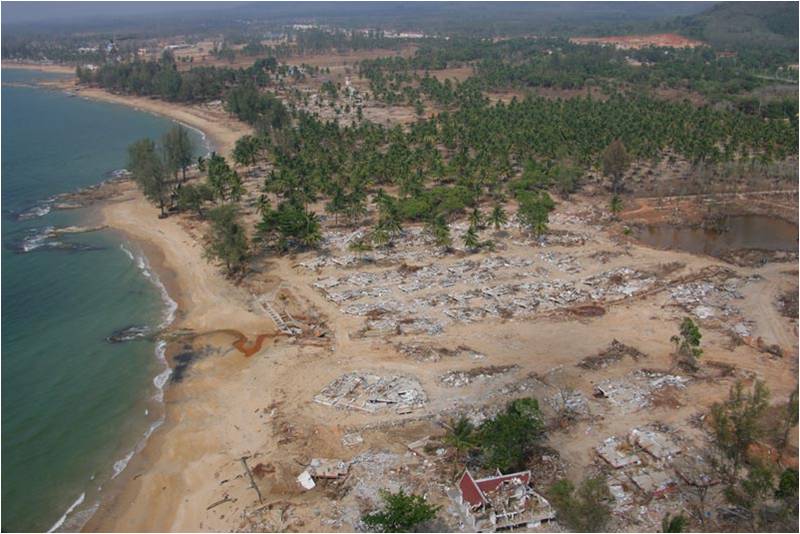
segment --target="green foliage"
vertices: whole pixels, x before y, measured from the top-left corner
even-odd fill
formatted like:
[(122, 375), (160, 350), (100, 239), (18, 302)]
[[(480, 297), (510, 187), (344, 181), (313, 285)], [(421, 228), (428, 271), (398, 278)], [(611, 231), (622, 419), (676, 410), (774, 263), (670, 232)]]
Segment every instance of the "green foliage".
[(703, 351), (699, 347), (702, 336), (698, 327), (690, 317), (685, 317), (680, 326), (679, 335), (672, 336), (671, 340), (676, 346), (677, 353), (685, 359), (685, 363), (693, 369), (697, 367), (697, 359), (702, 355)]
[(605, 479), (601, 477), (585, 478), (577, 490), (569, 480), (563, 479), (553, 484), (549, 489), (547, 496), (557, 512), (559, 522), (563, 522), (570, 528), (577, 532), (603, 532), (606, 525), (611, 517), (610, 505), (612, 498)]
[(444, 215), (440, 214), (435, 214), (426, 222), (426, 228), (428, 232), (434, 240), (437, 246), (447, 248), (452, 245), (452, 240), (450, 234), (450, 230)]
[(249, 256), (249, 248), (248, 239), (245, 231), (238, 220), (238, 208), (232, 204), (226, 204), (213, 209), (208, 213), (211, 221), (211, 231), (206, 237), (207, 242), (205, 253), (207, 258), (220, 260), (225, 264), (227, 275), (232, 275), (243, 268)]
[(465, 417), (463, 416), (458, 419), (451, 422), (450, 428), (444, 438), (445, 444), (454, 448), (460, 453), (464, 453), (471, 449), (476, 447), (478, 443), (478, 438), (475, 426)]
[(794, 388), (796, 389), (791, 393), (783, 410), (782, 411), (782, 419), (781, 423), (782, 427), (782, 433), (779, 437), (780, 446), (785, 449), (789, 443), (789, 434), (792, 428), (798, 425), (800, 407), (798, 403), (798, 388)]
[(494, 226), (495, 230), (499, 230), (507, 221), (507, 216), (504, 209), (501, 205), (495, 205), (489, 217), (489, 222)]
[(556, 187), (558, 191), (562, 196), (567, 197), (577, 191), (580, 184), (580, 180), (582, 173), (581, 169), (575, 166), (570, 165), (566, 163), (560, 163), (551, 168), (549, 172), (553, 183)]
[(474, 227), (474, 229), (479, 229), (483, 227), (483, 216), (479, 209), (476, 206), (470, 213), (468, 220), (471, 227)]
[(778, 486), (774, 493), (776, 497), (783, 500), (792, 501), (796, 504), (796, 500), (798, 495), (798, 486), (800, 483), (798, 477), (798, 469), (787, 468), (780, 475)]
[(274, 242), (278, 249), (284, 251), (292, 247), (307, 248), (316, 246), (322, 238), (319, 221), (316, 214), (290, 201), (285, 201), (280, 203), (276, 210), (266, 209), (258, 226), (259, 235), (265, 242)]
[(501, 412), (492, 419), (485, 421), (480, 428), (481, 447), (484, 453), (484, 464), (488, 467), (499, 469), (504, 472), (524, 469), (528, 458), (534, 447), (544, 437), (544, 421), (537, 400), (532, 398), (521, 398), (513, 401), (508, 404), (505, 411)]
[(402, 490), (394, 494), (382, 489), (381, 496), (384, 503), (383, 509), (364, 515), (361, 520), (370, 528), (379, 532), (411, 532), (414, 528), (435, 518), (441, 507), (429, 504), (421, 495), (407, 494)]
[(549, 213), (556, 207), (547, 192), (542, 191), (537, 193), (524, 192), (519, 194), (517, 198), (519, 205), (517, 216), (522, 223), (537, 237), (546, 234), (549, 217)]
[(616, 218), (621, 211), (622, 211), (623, 207), (623, 202), (620, 196), (614, 193), (610, 201), (610, 211)]
[(260, 138), (250, 135), (245, 135), (237, 139), (234, 149), (233, 154), (234, 161), (239, 165), (244, 166), (250, 166), (255, 165), (259, 152), (263, 146)]
[(757, 380), (754, 384), (752, 390), (746, 390), (742, 382), (738, 381), (731, 387), (728, 399), (722, 403), (715, 403), (711, 409), (711, 423), (716, 445), (730, 463), (732, 469), (731, 477), (735, 478), (740, 467), (746, 458), (748, 447), (764, 435), (763, 418), (768, 407), (769, 397), (769, 392), (764, 382)]
[(289, 114), (281, 100), (272, 94), (260, 92), (257, 86), (251, 82), (233, 87), (228, 93), (225, 102), (225, 106), (227, 110), (241, 120), (255, 126), (260, 131), (264, 132), (274, 129), (279, 129), (289, 123)]
[(623, 143), (618, 139), (614, 139), (604, 151), (602, 157), (602, 164), (603, 172), (612, 178), (612, 189), (615, 195), (619, 193), (622, 187), (622, 179), (625, 172), (630, 164), (630, 157)]
[(224, 202), (229, 199), (238, 200), (243, 192), (243, 188), (240, 176), (229, 166), (225, 158), (213, 152), (207, 161), (208, 177), (208, 183), (215, 197)]
[(662, 520), (662, 532), (667, 533), (679, 533), (683, 532), (688, 524), (688, 519), (684, 515), (680, 514), (674, 516), (668, 513)]
[(169, 197), (169, 190), (165, 165), (161, 158), (153, 141), (149, 139), (142, 139), (130, 145), (128, 149), (128, 162), (127, 167), (142, 190), (146, 198), (158, 206), (162, 217), (166, 214), (165, 210)]
[(196, 67), (186, 71), (178, 71), (172, 56), (168, 54), (159, 61), (144, 61), (137, 59), (130, 61), (109, 61), (104, 63), (96, 70), (81, 69), (77, 72), (80, 83), (95, 84), (114, 92), (144, 96), (158, 96), (168, 101), (187, 102), (200, 102), (223, 98), (226, 87), (235, 87), (255, 83), (260, 86), (265, 86), (272, 81), (269, 72), (271, 65), (269, 61), (258, 60), (251, 67), (243, 69), (208, 67)]
[(185, 181), (187, 168), (192, 162), (195, 147), (187, 129), (181, 125), (177, 125), (164, 134), (162, 141), (162, 146), (164, 154), (164, 161), (169, 172), (175, 173), (176, 179), (179, 169), (182, 173), (182, 181)]
[(477, 249), (480, 245), (480, 241), (475, 226), (470, 225), (468, 229), (463, 236), (463, 241), (466, 249), (471, 251)]
[(203, 206), (205, 202), (213, 200), (213, 192), (207, 184), (201, 183), (197, 184), (184, 184), (177, 189), (177, 206), (179, 210), (184, 211), (192, 210), (202, 217), (203, 213)]

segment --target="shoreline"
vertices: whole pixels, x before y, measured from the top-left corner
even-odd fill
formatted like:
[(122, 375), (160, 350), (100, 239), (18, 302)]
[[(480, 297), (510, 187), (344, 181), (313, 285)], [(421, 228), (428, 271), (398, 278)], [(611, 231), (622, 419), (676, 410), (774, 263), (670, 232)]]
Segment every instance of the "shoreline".
[(253, 132), (251, 127), (229, 116), (223, 110), (217, 111), (202, 108), (198, 105), (189, 106), (145, 97), (113, 94), (103, 89), (79, 86), (73, 81), (68, 85), (62, 85), (63, 89), (72, 91), (79, 97), (83, 97), (93, 100), (124, 105), (139, 111), (151, 113), (168, 118), (200, 132), (210, 142), (211, 148), (226, 157), (230, 156), (238, 138)]
[(17, 63), (13, 61), (8, 60), (1, 64), (2, 69), (38, 70), (43, 72), (62, 73), (75, 75), (76, 68), (71, 66), (55, 64), (41, 64), (26, 62)]
[[(131, 508), (133, 498), (143, 491), (140, 479), (160, 458), (170, 432), (183, 415), (173, 405), (176, 395), (169, 381), (177, 363), (172, 359), (179, 350), (179, 341), (168, 339), (169, 335), (181, 329), (213, 330), (219, 319), (217, 312), (224, 310), (222, 315), (231, 318), (247, 308), (236, 297), (234, 306), (219, 306), (220, 301), (228, 300), (223, 293), (233, 288), (203, 256), (199, 241), (187, 233), (174, 215), (168, 222), (157, 218), (157, 210), (149, 204), (130, 181), (119, 191), (86, 210), (85, 218), (99, 221), (122, 237), (120, 244), (124, 246), (127, 240), (138, 249), (163, 290), (174, 305), (167, 305), (172, 320), (164, 326), (154, 356), (162, 359), (167, 368), (152, 379), (164, 381), (159, 393), (162, 412), (159, 422), (133, 445), (123, 467), (106, 484), (98, 502), (80, 513), (90, 512), (80, 527), (81, 531), (124, 531), (131, 530), (118, 520)], [(43, 85), (52, 89), (74, 92), (76, 96), (120, 105), (167, 118), (201, 133), (208, 151), (214, 150), (227, 157), (231, 154), (238, 138), (253, 131), (251, 127), (231, 117), (223, 110), (210, 109), (206, 106), (174, 104), (143, 97), (115, 95), (99, 88), (78, 87), (74, 78)], [(232, 321), (233, 325), (249, 334), (263, 333), (263, 318), (250, 315), (247, 319)], [(3, 68), (34, 70), (46, 72), (73, 73), (72, 69), (63, 66), (28, 64), (2, 64)], [(51, 528), (62, 528), (84, 502), (84, 493)], [(146, 518), (155, 529), (171, 519), (162, 516)], [(201, 291), (197, 291), (197, 279), (203, 282)]]
[[(222, 276), (216, 265), (207, 262), (202, 255), (202, 247), (196, 238), (188, 234), (181, 224), (180, 216), (174, 215), (166, 219), (158, 219), (158, 210), (148, 202), (130, 181), (127, 187), (115, 197), (98, 203), (96, 210), (102, 222), (139, 248), (148, 261), (150, 270), (159, 278), (169, 296), (177, 305), (173, 322), (162, 331), (162, 338), (166, 341), (165, 360), (171, 371), (175, 373), (177, 353), (184, 352), (191, 343), (183, 339), (170, 338), (170, 333), (191, 332), (199, 338), (217, 330), (220, 324), (230, 325), (252, 336), (264, 332), (266, 319), (247, 310), (246, 295)], [(97, 509), (83, 526), (81, 531), (117, 531), (165, 529), (174, 521), (175, 509), (165, 506), (159, 513), (143, 514), (135, 501), (153, 499), (155, 493), (142, 482), (150, 478), (161, 480), (160, 460), (170, 461), (173, 432), (181, 438), (181, 430), (176, 427), (188, 417), (179, 388), (185, 385), (167, 382), (163, 389), (163, 422), (149, 437), (143, 447), (135, 452), (125, 469), (104, 490), (104, 495)], [(205, 344), (222, 351), (230, 347), (229, 336), (222, 335)], [(179, 493), (190, 489), (182, 484), (172, 490)], [(132, 521), (137, 521), (137, 527), (130, 526)]]
[(46, 72), (68, 73), (73, 75), (70, 79), (47, 82), (46, 86), (74, 93), (78, 97), (83, 97), (93, 100), (123, 105), (134, 109), (168, 118), (200, 132), (210, 144), (212, 149), (229, 158), (239, 137), (253, 132), (253, 128), (229, 115), (220, 105), (218, 109), (202, 104), (189, 105), (178, 103), (173, 103), (154, 98), (128, 95), (118, 95), (101, 88), (78, 85), (73, 68), (62, 65), (43, 65), (27, 63), (15, 63), (7, 62), (2, 64), (2, 69), (12, 69), (35, 70)]

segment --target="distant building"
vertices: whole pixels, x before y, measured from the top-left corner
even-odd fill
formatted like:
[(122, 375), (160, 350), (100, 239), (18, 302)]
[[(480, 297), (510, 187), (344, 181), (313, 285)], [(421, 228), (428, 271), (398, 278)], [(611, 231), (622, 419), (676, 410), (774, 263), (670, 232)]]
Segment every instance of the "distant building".
[(191, 44), (182, 43), (178, 43), (180, 44), (174, 44), (168, 45), (163, 49), (166, 50), (178, 50), (191, 48)]
[(527, 525), (534, 527), (554, 519), (555, 513), (548, 501), (530, 487), (531, 471), (526, 471), (504, 475), (498, 471), (496, 476), (475, 480), (469, 470), (465, 470), (458, 483), (458, 487), (448, 493), (458, 506), (467, 527), (479, 532), (492, 532)]

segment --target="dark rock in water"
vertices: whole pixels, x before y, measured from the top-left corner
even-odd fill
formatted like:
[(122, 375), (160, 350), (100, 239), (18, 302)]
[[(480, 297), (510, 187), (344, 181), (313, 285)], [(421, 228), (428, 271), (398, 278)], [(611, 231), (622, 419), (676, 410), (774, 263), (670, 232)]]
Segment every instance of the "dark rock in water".
[(142, 338), (149, 334), (151, 330), (149, 326), (137, 325), (131, 325), (124, 328), (117, 330), (105, 339), (110, 343), (119, 343)]

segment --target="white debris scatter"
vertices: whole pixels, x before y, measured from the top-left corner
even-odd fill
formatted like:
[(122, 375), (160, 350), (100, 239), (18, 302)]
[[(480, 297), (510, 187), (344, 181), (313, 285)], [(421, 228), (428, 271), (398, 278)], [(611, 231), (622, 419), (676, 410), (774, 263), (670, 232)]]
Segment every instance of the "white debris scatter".
[(373, 412), (389, 408), (414, 408), (424, 405), (427, 401), (427, 397), (419, 381), (415, 377), (399, 376), (380, 376), (369, 373), (352, 372), (341, 376), (329, 384), (318, 394), (314, 397), (314, 401), (325, 405)]

